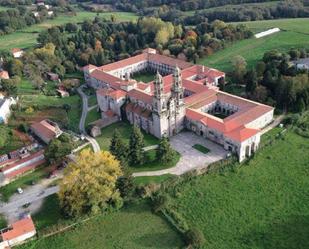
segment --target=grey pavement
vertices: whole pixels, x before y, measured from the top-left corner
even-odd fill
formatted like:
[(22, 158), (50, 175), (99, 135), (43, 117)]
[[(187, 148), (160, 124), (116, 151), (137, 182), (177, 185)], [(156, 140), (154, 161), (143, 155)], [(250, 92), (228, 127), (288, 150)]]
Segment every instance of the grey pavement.
[(88, 135), (85, 130), (85, 121), (87, 116), (88, 110), (88, 97), (82, 90), (84, 86), (85, 85), (81, 85), (77, 90), (82, 99), (83, 104), (82, 113), (79, 125), (79, 129), (80, 131), (91, 144), (93, 148), (93, 151), (96, 152), (100, 151), (100, 147), (96, 140)]
[[(222, 159), (226, 158), (228, 152), (224, 150), (222, 146), (216, 144), (207, 139), (201, 137), (191, 132), (182, 132), (171, 138), (170, 141), (173, 148), (181, 154), (181, 157), (179, 161), (176, 166), (168, 169), (160, 170), (156, 171), (140, 172), (132, 174), (134, 177), (141, 176), (156, 176), (160, 175), (167, 174), (181, 175), (191, 170), (205, 168), (209, 165), (213, 163)], [(200, 144), (204, 146), (211, 151), (205, 154), (191, 147), (196, 144)]]

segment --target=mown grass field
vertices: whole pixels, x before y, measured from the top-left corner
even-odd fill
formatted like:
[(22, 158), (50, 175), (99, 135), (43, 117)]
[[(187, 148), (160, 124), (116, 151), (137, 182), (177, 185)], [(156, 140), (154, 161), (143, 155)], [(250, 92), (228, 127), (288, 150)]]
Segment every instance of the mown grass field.
[[(43, 239), (32, 241), (17, 248), (22, 249), (39, 249), (43, 248), (56, 249), (81, 249), (88, 248), (97, 249), (101, 248), (108, 249), (122, 248), (129, 249), (171, 249), (182, 248), (183, 242), (180, 236), (169, 225), (165, 220), (155, 214), (151, 213), (150, 208), (147, 204), (142, 202), (142, 203), (131, 204), (117, 212), (97, 217), (77, 226), (73, 229), (60, 234)], [(42, 213), (38, 215), (34, 215), (34, 220), (41, 228), (45, 224), (50, 224), (51, 220), (41, 220), (51, 216), (46, 213)], [(50, 201), (57, 201), (56, 197), (48, 200), (56, 210), (60, 207)], [(52, 209), (53, 214), (56, 211)]]
[(190, 226), (198, 228), (204, 233), (206, 240), (204, 249), (257, 249), (261, 248), (292, 249), (302, 249), (309, 248), (309, 146), (308, 139), (299, 136), (289, 130), (284, 137), (277, 140), (271, 145), (258, 152), (252, 160), (240, 167), (197, 177), (187, 182), (175, 186), (170, 192), (172, 208), (182, 215)]
[[(39, 24), (33, 25), (22, 30), (17, 31), (11, 34), (0, 36), (0, 50), (9, 50), (16, 47), (25, 49), (34, 46), (37, 42), (36, 40), (39, 32), (50, 27), (64, 24), (69, 22), (78, 23), (82, 22), (88, 19), (92, 19), (98, 15), (93, 12), (81, 11), (77, 11), (76, 16), (66, 15), (60, 15), (53, 19), (45, 21)], [(105, 18), (110, 19), (111, 15), (113, 15), (116, 17), (116, 21), (133, 21), (137, 19), (137, 17), (134, 13), (124, 12), (108, 12), (104, 13), (99, 13), (99, 16)]]
[(223, 50), (219, 51), (208, 57), (203, 58), (199, 60), (199, 63), (226, 71), (231, 71), (232, 67), (231, 60), (234, 56), (239, 55), (243, 56), (246, 60), (249, 68), (255, 65), (256, 62), (262, 58), (265, 52), (273, 49), (277, 49), (281, 51), (286, 51), (292, 48), (309, 48), (309, 18), (299, 18), (297, 19), (285, 19), (261, 21), (249, 22), (242, 22), (245, 24), (255, 33), (275, 27), (282, 29), (281, 32), (259, 39), (253, 38), (236, 42)]

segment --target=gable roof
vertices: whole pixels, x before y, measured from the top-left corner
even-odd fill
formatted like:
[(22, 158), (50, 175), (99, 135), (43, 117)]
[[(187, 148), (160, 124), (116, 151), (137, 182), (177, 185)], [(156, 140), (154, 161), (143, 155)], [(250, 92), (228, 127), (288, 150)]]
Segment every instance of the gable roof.
[(35, 229), (35, 228), (34, 224), (30, 216), (27, 217), (16, 222), (12, 224), (9, 228), (9, 230), (1, 234), (2, 239), (5, 240), (11, 240), (28, 233), (37, 231)]

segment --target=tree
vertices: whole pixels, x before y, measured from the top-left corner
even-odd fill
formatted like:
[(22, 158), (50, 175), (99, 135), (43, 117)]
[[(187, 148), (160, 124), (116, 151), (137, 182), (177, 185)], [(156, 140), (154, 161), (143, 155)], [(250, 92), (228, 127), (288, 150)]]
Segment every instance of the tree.
[(143, 149), (144, 145), (144, 139), (143, 135), (138, 127), (134, 125), (133, 128), (132, 132), (130, 136), (129, 149), (130, 149), (129, 156), (130, 164), (134, 166), (137, 165), (141, 165), (144, 161), (144, 153)]
[(121, 177), (120, 176), (117, 180), (116, 186), (118, 190), (119, 189), (121, 197), (123, 198), (127, 198), (132, 196), (133, 195), (134, 187), (133, 179), (132, 175), (128, 174), (130, 175), (125, 175)]
[(241, 84), (243, 81), (244, 74), (246, 73), (246, 68), (247, 64), (245, 59), (241, 56), (237, 55), (239, 56), (235, 56), (232, 60), (233, 70), (234, 81), (235, 79), (236, 83)]
[(80, 154), (75, 162), (70, 163), (64, 173), (64, 176), (60, 185), (59, 197), (61, 206), (66, 215), (71, 216), (77, 216), (90, 213), (97, 213), (101, 211), (107, 210), (108, 207), (113, 206), (119, 208), (122, 204), (122, 200), (116, 186), (116, 181), (122, 174), (119, 162), (112, 154), (106, 151), (101, 151), (95, 153), (88, 149), (84, 149)]
[(63, 134), (59, 136), (59, 137), (52, 140), (47, 147), (47, 149), (45, 151), (45, 157), (52, 163), (59, 163), (65, 156), (69, 155), (74, 148), (74, 143), (69, 135), (65, 134)]
[(122, 166), (127, 166), (128, 162), (128, 153), (129, 149), (127, 145), (121, 138), (121, 136), (118, 130), (116, 128), (113, 135), (113, 136), (111, 140), (110, 149), (111, 154), (113, 154), (116, 158), (116, 159), (120, 161)]
[(10, 79), (2, 79), (0, 85), (1, 83), (1, 89), (7, 93), (7, 95), (12, 96), (16, 96), (17, 94), (17, 90), (18, 90), (17, 86), (20, 82), (20, 78), (17, 76), (15, 76)]
[(185, 237), (186, 243), (194, 248), (198, 248), (202, 247), (205, 242), (205, 239), (203, 234), (200, 230), (193, 228), (192, 228), (185, 233)]
[(66, 112), (67, 114), (71, 109), (71, 105), (66, 103), (67, 104), (63, 104), (63, 108)]
[(158, 147), (156, 150), (156, 156), (157, 160), (163, 163), (168, 163), (172, 161), (175, 155), (175, 151), (172, 149), (168, 139), (169, 138), (163, 137), (160, 142)]
[(166, 208), (168, 200), (166, 196), (164, 195), (154, 195), (152, 201), (152, 208), (153, 212), (158, 213), (158, 212), (164, 210), (162, 209)]
[(253, 69), (249, 71), (248, 71), (245, 76), (246, 90), (247, 93), (253, 93), (256, 89), (258, 84), (258, 80), (256, 71)]

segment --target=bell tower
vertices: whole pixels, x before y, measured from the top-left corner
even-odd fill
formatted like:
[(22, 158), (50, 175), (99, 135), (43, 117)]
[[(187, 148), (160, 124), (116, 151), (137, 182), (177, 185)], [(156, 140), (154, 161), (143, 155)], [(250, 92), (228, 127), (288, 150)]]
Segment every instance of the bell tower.
[(167, 115), (167, 97), (164, 91), (163, 77), (157, 72), (154, 83), (154, 87), (153, 108), (153, 129), (154, 135), (159, 138), (164, 137), (167, 133), (168, 126)]
[(180, 68), (177, 65), (176, 67), (173, 74), (173, 85), (172, 92), (174, 99), (175, 97), (176, 102), (176, 106), (178, 107), (183, 105), (184, 103), (183, 99), (184, 95), (184, 92), (182, 84), (182, 77)]

